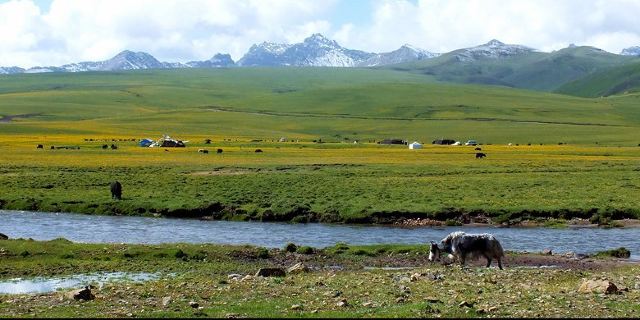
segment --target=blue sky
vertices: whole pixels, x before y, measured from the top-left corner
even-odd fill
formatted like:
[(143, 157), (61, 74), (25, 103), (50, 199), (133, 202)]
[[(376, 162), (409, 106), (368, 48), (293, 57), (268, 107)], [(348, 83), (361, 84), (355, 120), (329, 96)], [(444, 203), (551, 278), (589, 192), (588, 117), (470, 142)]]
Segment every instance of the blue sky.
[(558, 50), (572, 44), (593, 46), (616, 53), (627, 47), (640, 46), (640, 0), (349, 0), (22, 0), (0, 0), (0, 66), (15, 66), (58, 65), (81, 61), (92, 61), (108, 59), (123, 50), (145, 51), (164, 61), (205, 60), (219, 52), (230, 53), (234, 60), (241, 58), (251, 45), (265, 41), (284, 43), (300, 42), (313, 33), (321, 33), (345, 47), (372, 52), (389, 52), (406, 43), (433, 52), (441, 53), (482, 44), (494, 38), (510, 44), (521, 44), (544, 51)]

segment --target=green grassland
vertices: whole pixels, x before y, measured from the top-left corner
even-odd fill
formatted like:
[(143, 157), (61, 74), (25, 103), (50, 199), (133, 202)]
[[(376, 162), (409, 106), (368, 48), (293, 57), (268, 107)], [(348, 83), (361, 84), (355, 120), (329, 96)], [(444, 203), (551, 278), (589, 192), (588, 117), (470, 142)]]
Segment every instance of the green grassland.
[(640, 63), (634, 63), (595, 73), (581, 79), (563, 85), (557, 92), (579, 96), (590, 97), (595, 97), (616, 95), (633, 93), (637, 93), (640, 89)]
[[(244, 68), (240, 69), (146, 70), (137, 72), (18, 75), (0, 77), (0, 116), (30, 115), (0, 123), (0, 202), (1, 208), (92, 213), (158, 215), (183, 217), (212, 215), (216, 218), (237, 219), (348, 222), (389, 222), (397, 217), (417, 216), (443, 219), (458, 218), (466, 214), (491, 216), (499, 221), (541, 217), (639, 217), (640, 200), (636, 195), (640, 186), (640, 94), (591, 99), (493, 86), (445, 84), (423, 75), (389, 70), (326, 68)], [(477, 139), (488, 158), (476, 161), (473, 147), (431, 146), (413, 151), (403, 146), (384, 146), (373, 143), (386, 138), (399, 138), (426, 143), (438, 138)], [(140, 148), (125, 139), (158, 138), (164, 133), (188, 141), (186, 149)], [(124, 201), (112, 201), (108, 189), (109, 182), (117, 179), (124, 185)], [(79, 146), (81, 150), (50, 150), (49, 146)], [(119, 150), (102, 150), (102, 144), (118, 144)], [(196, 152), (200, 148), (210, 149), (209, 155)], [(277, 142), (281, 136), (296, 142)], [(214, 140), (212, 146), (202, 143), (207, 138)], [(45, 144), (45, 150), (36, 150), (36, 144)]]
[[(94, 301), (76, 301), (65, 296), (64, 291), (40, 294), (0, 295), (0, 317), (270, 317), (403, 317), (627, 317), (634, 317), (639, 313), (638, 265), (596, 259), (577, 269), (569, 260), (553, 258), (569, 264), (555, 268), (538, 268), (518, 262), (533, 258), (543, 262), (546, 257), (534, 254), (507, 253), (504, 270), (471, 265), (463, 269), (457, 265), (447, 266), (426, 261), (425, 246), (390, 245), (354, 246), (342, 243), (328, 248), (311, 248), (304, 253), (288, 252), (279, 248), (270, 249), (247, 246), (228, 246), (208, 244), (162, 244), (158, 245), (80, 244), (61, 239), (42, 242), (17, 239), (0, 242), (0, 281), (13, 278), (56, 277), (84, 273), (119, 271), (160, 273), (163, 278), (142, 283), (114, 282), (93, 286)], [(622, 291), (618, 294), (577, 293), (584, 279), (608, 278)], [(310, 272), (269, 278), (253, 277), (257, 269), (265, 267), (289, 267), (299, 262), (310, 268)], [(190, 307), (190, 302), (198, 303), (198, 308)], [(379, 267), (405, 267), (396, 270)], [(239, 274), (238, 278), (230, 278), (229, 274)]]

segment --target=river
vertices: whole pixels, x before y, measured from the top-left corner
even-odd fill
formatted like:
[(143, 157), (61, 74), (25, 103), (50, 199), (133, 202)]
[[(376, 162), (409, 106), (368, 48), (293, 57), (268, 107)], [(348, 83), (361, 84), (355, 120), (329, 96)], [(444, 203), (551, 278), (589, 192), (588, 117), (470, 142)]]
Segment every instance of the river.
[(190, 243), (247, 244), (268, 247), (283, 247), (288, 242), (320, 248), (334, 245), (339, 242), (351, 244), (374, 244), (391, 243), (424, 244), (430, 241), (438, 241), (451, 232), (460, 230), (470, 233), (493, 233), (502, 244), (505, 250), (537, 252), (547, 248), (557, 252), (591, 253), (602, 250), (624, 247), (631, 251), (633, 259), (640, 259), (640, 229), (634, 228), (619, 229), (579, 228), (554, 229), (548, 228), (498, 228), (489, 226), (483, 227), (428, 227), (408, 228), (385, 226), (323, 224), (316, 223), (306, 224), (251, 222), (213, 221), (120, 216), (99, 216), (78, 214), (10, 211), (0, 210), (0, 232), (12, 238), (32, 238), (36, 240), (49, 240), (62, 237), (75, 242), (92, 243), (119, 243), (142, 244), (173, 243), (179, 242)]

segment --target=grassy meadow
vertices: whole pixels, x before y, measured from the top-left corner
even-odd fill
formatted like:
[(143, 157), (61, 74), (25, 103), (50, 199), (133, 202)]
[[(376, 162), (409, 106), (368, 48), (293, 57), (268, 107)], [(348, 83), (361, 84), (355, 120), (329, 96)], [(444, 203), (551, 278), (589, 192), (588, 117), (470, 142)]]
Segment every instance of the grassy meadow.
[[(118, 271), (160, 273), (161, 279), (141, 283), (111, 282), (93, 286), (94, 301), (77, 301), (67, 297), (64, 290), (39, 294), (0, 295), (0, 317), (213, 317), (217, 318), (260, 317), (268, 318), (387, 317), (464, 317), (634, 317), (639, 313), (638, 265), (622, 263), (607, 259), (589, 259), (579, 262), (564, 258), (534, 254), (507, 253), (504, 270), (471, 265), (462, 270), (458, 265), (448, 266), (426, 262), (425, 246), (392, 245), (352, 246), (342, 243), (326, 248), (301, 247), (295, 252), (246, 246), (228, 246), (209, 244), (126, 245), (122, 244), (80, 244), (61, 239), (44, 242), (16, 239), (0, 241), (0, 281), (17, 277), (59, 277), (82, 273)], [(616, 294), (578, 293), (582, 281), (603, 278), (613, 281), (620, 291)], [(302, 262), (310, 272), (274, 277), (253, 277), (257, 270), (264, 267), (289, 267)], [(536, 267), (552, 263), (557, 267)]]
[[(464, 215), (487, 216), (499, 222), (550, 217), (559, 218), (636, 218), (640, 216), (640, 182), (640, 94), (591, 99), (491, 86), (444, 84), (422, 75), (386, 70), (326, 68), (245, 68), (213, 70), (158, 70), (112, 73), (51, 74), (0, 76), (0, 116), (15, 116), (9, 121), (0, 122), (0, 205), (6, 209), (64, 211), (97, 214), (148, 215), (187, 217), (212, 216), (219, 219), (348, 222), (390, 222), (401, 217), (428, 217), (440, 220), (457, 219)], [(130, 139), (159, 138), (163, 134), (189, 141), (186, 148), (140, 148)], [(431, 146), (430, 141), (440, 138), (479, 141), (487, 159), (475, 159), (473, 146)], [(374, 143), (386, 138), (398, 138), (425, 143), (423, 150), (409, 150), (404, 146), (385, 146)], [(112, 201), (107, 185), (114, 180), (122, 182), (124, 201)], [(49, 149), (53, 146), (80, 146), (79, 150)], [(102, 149), (103, 144), (118, 144), (118, 150)], [(212, 139), (212, 145), (204, 145), (204, 139)], [(197, 153), (203, 147), (211, 153)], [(284, 136), (289, 142), (276, 142)]]

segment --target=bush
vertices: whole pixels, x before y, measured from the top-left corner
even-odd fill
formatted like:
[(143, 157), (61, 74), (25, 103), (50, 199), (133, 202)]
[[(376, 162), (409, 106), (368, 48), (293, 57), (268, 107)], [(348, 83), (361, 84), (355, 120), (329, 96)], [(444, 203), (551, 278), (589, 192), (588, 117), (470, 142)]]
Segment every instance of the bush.
[(285, 247), (285, 251), (288, 252), (296, 252), (298, 248), (294, 243), (287, 243)]
[(309, 246), (300, 246), (296, 251), (297, 253), (304, 254), (313, 254), (315, 249)]
[(178, 248), (174, 254), (174, 257), (178, 259), (182, 259), (185, 260), (188, 256), (183, 250), (179, 249)]
[(448, 226), (461, 226), (464, 225), (460, 222), (456, 220), (452, 219), (448, 219), (445, 221), (445, 225)]
[(269, 251), (265, 248), (258, 248), (257, 251), (257, 257), (261, 259), (266, 259), (270, 257)]
[(609, 250), (601, 251), (595, 254), (595, 256), (602, 257), (608, 257), (625, 258), (629, 258), (630, 256), (630, 251), (624, 247), (620, 247), (620, 248)]

